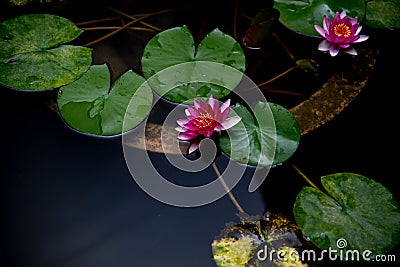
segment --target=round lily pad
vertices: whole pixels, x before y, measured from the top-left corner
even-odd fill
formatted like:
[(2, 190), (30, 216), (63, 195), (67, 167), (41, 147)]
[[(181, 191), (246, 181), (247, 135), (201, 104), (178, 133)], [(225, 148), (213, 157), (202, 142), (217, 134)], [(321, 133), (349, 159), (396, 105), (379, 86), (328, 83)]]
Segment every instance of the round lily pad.
[(358, 250), (360, 257), (365, 250), (370, 260), (376, 255), (386, 253), (400, 242), (400, 208), (390, 191), (381, 184), (364, 176), (353, 173), (338, 173), (321, 177), (321, 181), (327, 193), (322, 192), (310, 187), (304, 187), (298, 194), (294, 207), (294, 217), (301, 230), (315, 245), (322, 249), (332, 249), (340, 255), (349, 255), (348, 251)]
[(59, 16), (47, 14), (29, 14), (7, 20), (0, 24), (0, 84), (19, 90), (45, 90), (59, 87), (67, 84), (75, 80), (88, 70), (92, 62), (92, 48), (70, 45), (65, 43), (70, 42), (77, 38), (83, 31), (69, 20)]
[[(172, 101), (181, 103), (190, 101), (196, 98), (208, 98), (211, 94), (216, 98), (220, 98), (229, 94), (240, 81), (243, 75), (245, 68), (245, 55), (240, 45), (235, 39), (219, 30), (220, 29), (216, 29), (207, 34), (196, 49), (194, 38), (186, 25), (169, 29), (159, 33), (152, 38), (145, 47), (142, 59), (142, 70), (145, 77), (150, 80), (149, 82), (152, 87), (158, 94), (167, 99)], [(238, 71), (229, 73), (229, 77), (233, 75), (234, 83), (227, 84), (223, 83), (225, 78), (223, 74), (216, 78), (215, 76), (219, 71), (214, 68), (209, 68), (207, 62), (217, 63), (231, 67)], [(165, 89), (165, 84), (156, 77), (161, 71), (168, 72), (169, 76), (173, 77), (174, 87)]]
[(219, 139), (219, 146), (223, 152), (227, 154), (233, 159), (239, 162), (254, 166), (266, 167), (278, 164), (283, 162), (290, 158), (297, 149), (300, 138), (300, 130), (297, 122), (293, 115), (285, 108), (275, 103), (258, 102), (254, 109), (254, 115), (243, 105), (237, 104), (232, 107), (232, 115), (236, 114), (242, 118), (240, 122), (231, 128), (227, 130), (228, 135), (221, 135)]
[(140, 124), (148, 115), (151, 109), (153, 100), (153, 95), (151, 89), (147, 84), (145, 79), (138, 74), (130, 70), (121, 75), (110, 87), (110, 73), (106, 64), (101, 65), (92, 65), (88, 71), (79, 79), (67, 85), (60, 88), (59, 94), (57, 100), (60, 113), (67, 124), (78, 131), (90, 134), (102, 136), (110, 136), (120, 134), (129, 130)]
[(279, 21), (288, 28), (296, 32), (312, 36), (319, 36), (315, 30), (314, 25), (322, 25), (324, 15), (328, 16), (331, 18), (338, 12), (345, 10), (348, 16), (352, 18), (358, 16), (359, 21), (362, 21), (365, 13), (365, 0), (288, 0), (274, 0), (274, 5), (272, 6), (280, 11)]

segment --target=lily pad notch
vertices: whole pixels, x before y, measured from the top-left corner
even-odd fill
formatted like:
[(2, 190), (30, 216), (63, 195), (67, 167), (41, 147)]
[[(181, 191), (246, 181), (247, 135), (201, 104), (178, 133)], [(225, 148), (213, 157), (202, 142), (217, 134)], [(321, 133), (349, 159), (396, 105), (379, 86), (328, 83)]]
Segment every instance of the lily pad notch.
[[(144, 49), (143, 55), (141, 60), (142, 64), (142, 69), (144, 77), (148, 79), (154, 91), (164, 98), (177, 103), (188, 103), (197, 98), (209, 98), (212, 94), (217, 100), (229, 94), (239, 83), (242, 78), (245, 68), (246, 61), (245, 56), (240, 44), (233, 38), (218, 29), (215, 29), (206, 35), (196, 48), (194, 38), (186, 25), (165, 30), (157, 34), (149, 41)], [(228, 77), (223, 77), (211, 78), (205, 76), (215, 77), (216, 73), (204, 66), (209, 66), (213, 63), (218, 63), (238, 70)], [(164, 80), (160, 81), (157, 77), (160, 75), (165, 76), (164, 72), (168, 72), (169, 80)], [(166, 84), (175, 83), (178, 85), (170, 90), (164, 88)], [(206, 81), (202, 81), (205, 77)]]
[(88, 71), (80, 78), (74, 82), (60, 88), (57, 100), (60, 113), (65, 122), (72, 128), (80, 132), (98, 136), (113, 136), (122, 134), (136, 127), (149, 115), (153, 102), (153, 93), (151, 89), (144, 78), (131, 70), (126, 72), (116, 79), (110, 88), (110, 74), (107, 64), (101, 65), (92, 65)]

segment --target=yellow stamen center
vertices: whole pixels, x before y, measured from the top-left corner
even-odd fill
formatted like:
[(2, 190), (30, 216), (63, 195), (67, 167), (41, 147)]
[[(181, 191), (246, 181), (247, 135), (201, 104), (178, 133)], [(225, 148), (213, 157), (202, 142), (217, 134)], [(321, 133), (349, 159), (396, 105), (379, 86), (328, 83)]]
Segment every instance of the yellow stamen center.
[(349, 26), (343, 23), (336, 24), (333, 28), (334, 33), (339, 37), (343, 35), (345, 37), (349, 37), (351, 35), (351, 31)]
[(212, 116), (208, 113), (204, 113), (206, 114), (200, 114), (198, 118), (197, 116), (194, 120), (193, 118), (193, 123), (198, 129), (203, 130), (210, 131), (214, 130), (215, 127), (218, 126), (218, 122), (212, 118)]

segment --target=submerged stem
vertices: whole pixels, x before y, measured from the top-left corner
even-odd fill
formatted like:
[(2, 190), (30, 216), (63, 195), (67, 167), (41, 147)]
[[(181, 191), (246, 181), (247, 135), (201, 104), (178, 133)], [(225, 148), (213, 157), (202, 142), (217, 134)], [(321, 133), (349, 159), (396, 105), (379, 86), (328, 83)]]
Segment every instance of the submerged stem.
[(273, 32), (272, 34), (274, 37), (283, 48), (291, 59), (294, 60), (295, 60), (295, 56), (292, 54), (288, 48), (284, 43), (279, 37), (276, 33)]
[[(113, 11), (130, 19), (135, 20), (137, 19), (137, 17), (130, 15), (118, 10), (108, 6), (107, 8), (108, 8)], [(161, 31), (161, 29), (148, 23), (141, 21), (140, 23), (156, 31)], [(148, 14), (144, 14), (143, 16), (147, 15)]]
[(292, 166), (295, 170), (302, 178), (306, 180), (309, 185), (315, 189), (321, 191), (305, 174), (301, 172), (299, 168), (293, 164), (292, 165)]
[(160, 14), (169, 12), (177, 9), (165, 9), (163, 10), (162, 10), (146, 14), (139, 18), (133, 20), (115, 30), (110, 33), (103, 36), (95, 40), (84, 45), (85, 46), (89, 46), (93, 45), (110, 37), (123, 30), (124, 29), (129, 27), (135, 23), (137, 23), (149, 17)]
[(260, 87), (269, 83), (270, 83), (283, 76), (295, 69), (295, 67), (293, 66), (291, 67), (280, 74), (272, 78), (271, 79), (261, 83), (256, 86)]
[[(119, 28), (121, 26), (105, 26), (103, 27), (97, 27), (81, 28), (81, 29), (86, 31), (95, 30), (114, 30)], [(141, 27), (129, 27), (129, 29), (134, 30), (141, 31), (156, 32), (152, 29)]]
[(238, 202), (232, 193), (229, 189), (226, 183), (220, 173), (215, 163), (216, 162), (212, 163), (213, 168), (219, 179), (222, 185), (228, 194), (228, 195), (235, 206), (240, 213), (245, 213), (243, 209)]

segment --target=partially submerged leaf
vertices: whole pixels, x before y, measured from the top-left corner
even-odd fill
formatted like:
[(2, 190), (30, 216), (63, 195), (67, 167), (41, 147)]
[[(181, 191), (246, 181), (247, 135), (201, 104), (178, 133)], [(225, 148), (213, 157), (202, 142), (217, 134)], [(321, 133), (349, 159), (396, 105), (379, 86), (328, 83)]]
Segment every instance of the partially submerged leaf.
[(240, 116), (242, 119), (237, 125), (227, 130), (228, 135), (221, 135), (219, 141), (219, 145), (223, 152), (228, 154), (233, 159), (242, 163), (254, 166), (267, 167), (282, 163), (292, 156), (297, 149), (300, 138), (300, 130), (296, 120), (292, 114), (286, 108), (274, 103), (258, 102), (254, 109), (254, 115), (245, 107), (239, 104), (233, 106), (231, 114)]
[(298, 68), (304, 71), (304, 72), (311, 73), (316, 75), (318, 74), (317, 63), (310, 59), (298, 59), (297, 61), (296, 59), (296, 64), (297, 68)]
[(301, 255), (301, 251), (305, 248), (306, 242), (297, 226), (287, 218), (279, 214), (271, 213), (267, 212), (264, 216), (248, 216), (242, 217), (241, 223), (229, 223), (214, 240), (211, 245), (214, 259), (218, 267), (263, 266), (307, 266), (307, 264), (300, 261), (300, 257), (289, 257), (289, 255)]
[(287, 0), (274, 0), (274, 5), (272, 6), (280, 11), (280, 16), (279, 21), (288, 28), (296, 32), (312, 36), (319, 36), (315, 30), (313, 25), (322, 25), (324, 14), (332, 18), (336, 12), (340, 12), (345, 9), (349, 17), (354, 17), (358, 16), (359, 21), (362, 21), (365, 13), (365, 0)]
[(338, 173), (321, 177), (322, 184), (326, 190), (327, 194), (310, 187), (304, 187), (298, 194), (294, 207), (294, 214), (296, 222), (304, 234), (317, 246), (322, 249), (334, 249), (338, 254), (341, 250), (343, 255), (347, 255), (346, 251), (356, 250), (360, 253), (368, 250), (372, 252), (371, 257), (380, 254), (384, 254), (400, 242), (400, 209), (398, 204), (391, 194), (382, 184), (361, 175), (352, 173)]
[(212, 31), (206, 35), (197, 48), (192, 35), (187, 27), (183, 26), (169, 29), (159, 33), (150, 40), (145, 47), (142, 59), (142, 68), (144, 76), (148, 79), (150, 84), (157, 93), (163, 97), (172, 101), (180, 103), (197, 98), (208, 98), (211, 94), (216, 98), (220, 98), (229, 94), (240, 81), (243, 75), (245, 68), (245, 58), (244, 53), (239, 43), (233, 38), (217, 29)]
[(243, 38), (243, 43), (246, 47), (251, 48), (261, 48), (265, 42), (265, 41), (269, 39), (272, 34), (272, 29), (274, 24), (279, 18), (279, 10), (272, 8), (266, 8), (258, 12), (252, 21), (250, 27), (246, 31), (245, 35)]
[(62, 17), (48, 14), (29, 14), (7, 20), (0, 24), (0, 83), (9, 87), (21, 90), (43, 90), (55, 88), (65, 85), (75, 80), (88, 70), (92, 62), (91, 48), (68, 45), (65, 44), (77, 38), (83, 31), (70, 21)]
[(106, 64), (101, 65), (93, 65), (81, 78), (70, 84), (62, 87), (57, 100), (59, 109), (61, 115), (68, 125), (77, 130), (86, 133), (103, 136), (117, 135), (127, 131), (135, 127), (143, 121), (147, 116), (151, 109), (153, 98), (151, 89), (147, 84), (144, 78), (130, 70), (126, 72), (115, 81), (110, 88), (110, 73)]

